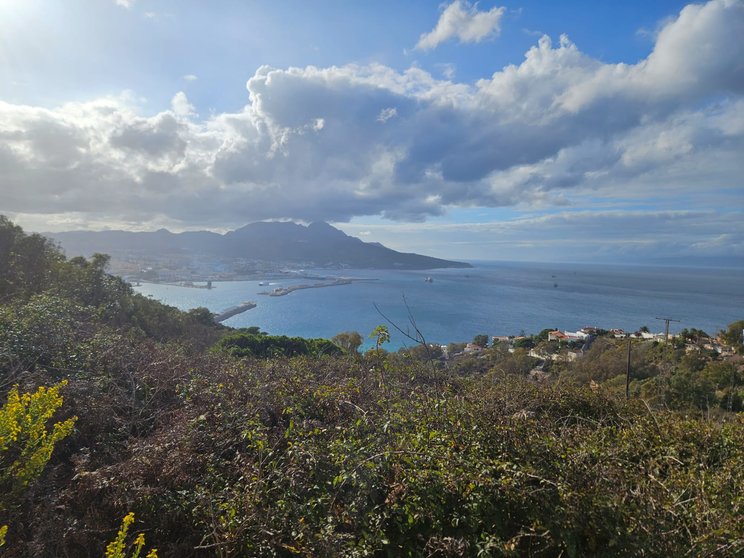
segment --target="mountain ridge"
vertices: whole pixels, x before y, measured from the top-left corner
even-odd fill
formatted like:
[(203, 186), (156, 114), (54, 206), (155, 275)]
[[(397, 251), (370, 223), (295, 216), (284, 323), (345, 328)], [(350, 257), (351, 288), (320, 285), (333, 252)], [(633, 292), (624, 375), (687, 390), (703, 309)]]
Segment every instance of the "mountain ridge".
[(73, 231), (44, 234), (59, 243), (68, 256), (89, 256), (95, 252), (106, 253), (116, 257), (138, 255), (154, 257), (210, 255), (222, 258), (294, 263), (313, 263), (319, 267), (340, 266), (375, 269), (409, 269), (470, 268), (471, 264), (411, 253), (401, 252), (388, 248), (377, 242), (367, 243), (321, 221), (304, 225), (292, 222), (261, 221), (248, 224), (223, 234), (206, 231), (189, 231), (175, 234), (163, 228), (153, 232), (111, 231)]

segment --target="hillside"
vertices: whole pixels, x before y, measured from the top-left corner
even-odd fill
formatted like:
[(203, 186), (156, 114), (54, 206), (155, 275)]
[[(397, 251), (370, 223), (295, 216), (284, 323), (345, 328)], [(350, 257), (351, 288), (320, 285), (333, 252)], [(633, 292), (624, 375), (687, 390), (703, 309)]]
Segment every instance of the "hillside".
[(89, 256), (95, 253), (106, 253), (116, 257), (129, 257), (137, 255), (155, 258), (189, 255), (206, 255), (230, 260), (241, 259), (283, 263), (312, 264), (318, 267), (343, 266), (355, 268), (396, 269), (469, 268), (470, 264), (452, 261), (416, 254), (399, 252), (385, 247), (378, 243), (366, 243), (357, 238), (349, 236), (324, 222), (317, 222), (306, 226), (289, 222), (257, 222), (223, 234), (202, 231), (196, 232), (172, 233), (163, 229), (153, 232), (103, 231), (98, 232), (82, 231), (47, 233), (48, 237), (58, 241), (69, 256), (83, 255)]
[(105, 273), (107, 257), (65, 259), (45, 237), (27, 234), (0, 216), (0, 552), (4, 557), (101, 556), (126, 517), (119, 557), (133, 557), (132, 546), (144, 533), (149, 557), (326, 557), (669, 556), (740, 557), (744, 551), (744, 415), (726, 409), (741, 408), (739, 368), (704, 352), (689, 355), (672, 347), (651, 344), (634, 352), (637, 388), (629, 401), (616, 395), (624, 354), (620, 345), (597, 343), (579, 369), (562, 362), (555, 381), (536, 382), (529, 378), (535, 362), (522, 347), (511, 352), (495, 346), (451, 364), (428, 360), (428, 351), (385, 352), (385, 327), (375, 329), (376, 349), (358, 355), (355, 341), (298, 340), (266, 335), (255, 328), (234, 330), (216, 325), (206, 309), (182, 312), (136, 294), (124, 281)]

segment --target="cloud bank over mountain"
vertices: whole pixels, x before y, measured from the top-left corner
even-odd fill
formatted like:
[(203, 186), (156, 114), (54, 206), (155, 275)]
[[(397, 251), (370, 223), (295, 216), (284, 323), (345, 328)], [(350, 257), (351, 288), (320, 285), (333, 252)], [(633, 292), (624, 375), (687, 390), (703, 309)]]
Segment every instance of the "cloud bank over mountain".
[(677, 264), (690, 257), (687, 263), (694, 265), (708, 257), (723, 256), (726, 265), (744, 265), (744, 221), (740, 214), (690, 210), (662, 211), (633, 211), (601, 210), (597, 211), (561, 211), (551, 214), (525, 217), (511, 220), (473, 223), (416, 223), (343, 224), (341, 228), (349, 234), (366, 238), (371, 236), (394, 248), (401, 246), (401, 238), (411, 250), (424, 250), (433, 245), (449, 245), (452, 253), (466, 260), (484, 260), (496, 252), (502, 259), (552, 261), (557, 257), (575, 261), (608, 262), (641, 261), (663, 261), (667, 258), (678, 258)]
[[(725, 206), (741, 210), (744, 135), (744, 2), (729, 0), (713, 0), (703, 5), (690, 5), (659, 29), (651, 55), (635, 63), (608, 63), (588, 56), (565, 35), (556, 42), (543, 35), (521, 61), (470, 84), (440, 79), (414, 66), (402, 72), (381, 64), (291, 68), (260, 67), (247, 81), (248, 104), (240, 111), (198, 115), (184, 91), (175, 92), (170, 109), (147, 115), (132, 92), (49, 108), (0, 102), (0, 166), (3, 180), (0, 208), (15, 215), (44, 214), (53, 223), (74, 222), (81, 214), (90, 223), (105, 221), (138, 225), (161, 224), (228, 228), (259, 219), (292, 219), (343, 222), (356, 217), (377, 215), (396, 221), (423, 221), (455, 208), (516, 206), (527, 209), (570, 206), (580, 200), (601, 205), (645, 203), (650, 209), (667, 209), (669, 199), (704, 207), (709, 193)], [(444, 11), (435, 30), (421, 38), (430, 49), (446, 39), (478, 40), (483, 29), (498, 30), (498, 15), (476, 29), (443, 23), (454, 5), (474, 22), (484, 13), (457, 1)]]

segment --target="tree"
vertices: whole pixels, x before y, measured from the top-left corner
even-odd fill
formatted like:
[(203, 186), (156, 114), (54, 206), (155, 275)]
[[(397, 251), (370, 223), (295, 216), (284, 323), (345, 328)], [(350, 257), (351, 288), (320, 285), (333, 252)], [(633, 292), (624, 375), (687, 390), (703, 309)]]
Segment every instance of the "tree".
[(443, 351), (440, 345), (436, 344), (430, 344), (427, 346), (419, 345), (399, 349), (399, 354), (406, 355), (416, 360), (423, 361), (427, 361), (431, 359), (438, 359), (442, 357)]
[(372, 339), (375, 339), (375, 351), (378, 353), (382, 345), (382, 344), (390, 342), (390, 336), (389, 331), (387, 326), (383, 325), (379, 325), (370, 333), (369, 337)]
[(473, 339), (473, 344), (474, 344), (480, 347), (485, 348), (488, 346), (488, 335), (484, 334), (478, 334), (480, 335), (476, 335)]
[(61, 253), (51, 241), (38, 234), (26, 235), (21, 228), (15, 225), (5, 217), (0, 214), (0, 302), (9, 296), (19, 295), (25, 297), (41, 292), (52, 284), (52, 270), (55, 263), (64, 259)]
[(678, 337), (684, 341), (688, 341), (697, 344), (701, 344), (705, 341), (708, 340), (709, 336), (705, 331), (699, 329), (693, 328), (688, 329), (686, 328), (679, 332)]
[(667, 402), (671, 407), (683, 409), (687, 407), (693, 406), (703, 410), (707, 410), (718, 403), (718, 400), (715, 393), (715, 385), (707, 375), (699, 372), (681, 369), (671, 376), (669, 383), (669, 388), (666, 394)]
[(739, 393), (740, 388), (744, 382), (735, 364), (731, 362), (710, 361), (706, 365), (702, 372), (713, 384), (721, 396), (720, 401), (721, 408), (730, 411), (740, 411), (742, 403), (741, 397)]
[(58, 365), (58, 359), (65, 359), (75, 353), (74, 347), (78, 339), (77, 333), (82, 327), (90, 313), (83, 307), (67, 299), (45, 293), (33, 296), (24, 304), (16, 304), (0, 307), (0, 367), (6, 367), (6, 377), (0, 376), (0, 387), (14, 382), (8, 368), (23, 370), (32, 370), (40, 366)]
[(356, 331), (346, 331), (338, 334), (330, 340), (348, 353), (357, 353), (360, 346), (362, 345), (363, 341), (361, 334)]
[(721, 331), (719, 336), (723, 342), (732, 347), (738, 352), (742, 352), (744, 349), (744, 320), (739, 320), (728, 325), (727, 329), (725, 331)]
[(549, 336), (549, 333), (557, 330), (557, 328), (547, 328), (542, 330), (541, 330), (539, 334), (536, 337), (537, 340), (542, 341), (547, 341)]
[[(500, 355), (494, 361), (485, 361), (482, 359), (472, 359), (476, 361), (484, 362), (490, 370), (501, 375), (518, 375), (523, 376), (528, 374), (540, 360), (529, 356), (528, 351), (524, 349), (518, 348), (513, 353), (507, 352)], [(473, 372), (475, 368), (471, 366)]]
[(240, 330), (226, 336), (219, 341), (217, 346), (225, 350), (230, 354), (239, 358), (251, 357), (262, 358), (333, 355), (341, 354), (341, 349), (330, 341), (323, 339), (306, 339), (298, 337), (273, 336), (262, 333), (256, 334)]
[(531, 337), (525, 337), (520, 339), (515, 340), (513, 344), (515, 348), (519, 348), (528, 349), (532, 348), (536, 345)]
[(727, 387), (734, 388), (742, 384), (742, 379), (741, 375), (738, 371), (736, 365), (732, 362), (710, 361), (705, 364), (703, 371), (716, 386), (717, 389), (723, 389)]
[(187, 312), (188, 316), (192, 318), (196, 322), (200, 324), (210, 326), (214, 325), (214, 314), (208, 309), (204, 307), (199, 307), (192, 309)]

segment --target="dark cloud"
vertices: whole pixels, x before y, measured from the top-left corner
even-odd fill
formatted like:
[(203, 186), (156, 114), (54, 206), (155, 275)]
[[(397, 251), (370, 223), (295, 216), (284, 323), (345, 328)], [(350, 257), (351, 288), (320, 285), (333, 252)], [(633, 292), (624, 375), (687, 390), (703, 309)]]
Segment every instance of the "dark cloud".
[(121, 129), (112, 134), (109, 141), (114, 148), (126, 150), (150, 157), (157, 158), (166, 156), (183, 157), (185, 152), (186, 142), (181, 136), (184, 127), (180, 124), (172, 113), (163, 113), (152, 119), (138, 119), (129, 123)]

